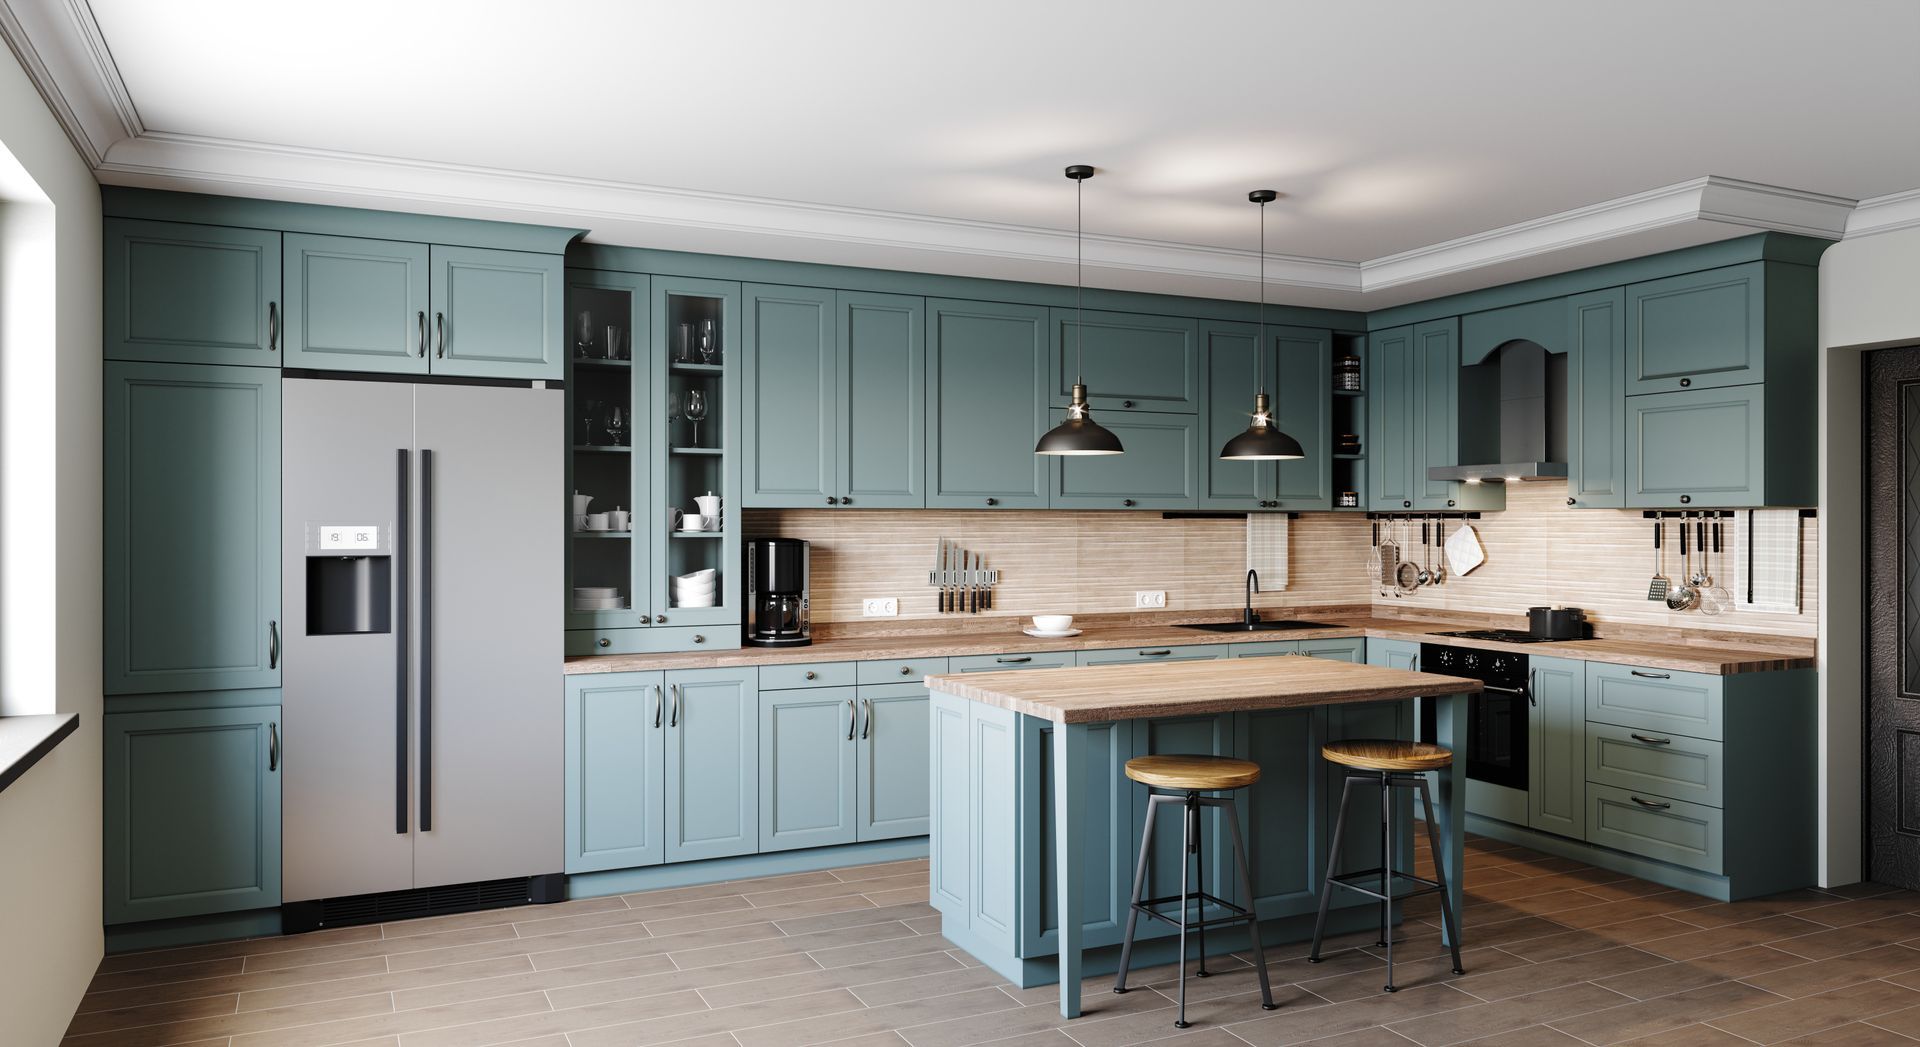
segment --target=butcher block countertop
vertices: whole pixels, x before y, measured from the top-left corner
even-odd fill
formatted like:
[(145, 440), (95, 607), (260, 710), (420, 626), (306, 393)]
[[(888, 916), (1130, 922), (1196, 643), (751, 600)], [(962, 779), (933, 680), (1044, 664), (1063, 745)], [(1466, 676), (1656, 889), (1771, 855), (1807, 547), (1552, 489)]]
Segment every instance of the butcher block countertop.
[(1087, 723), (1158, 717), (1291, 708), (1472, 693), (1483, 689), (1479, 681), (1326, 659), (1287, 657), (1068, 668), (928, 676), (925, 684), (932, 690), (1057, 723)]
[[(1664, 643), (1635, 639), (1599, 639), (1517, 645), (1435, 636), (1440, 631), (1488, 627), (1487, 620), (1404, 619), (1318, 615), (1303, 611), (1288, 615), (1328, 623), (1328, 628), (1255, 632), (1217, 633), (1165, 624), (1102, 624), (1087, 620), (1079, 637), (1036, 639), (1018, 631), (1027, 619), (997, 619), (1005, 628), (972, 619), (952, 631), (939, 631), (939, 622), (921, 631), (906, 629), (890, 634), (820, 639), (810, 646), (645, 654), (576, 656), (565, 660), (567, 674), (923, 658), (1259, 642), (1314, 640), (1360, 637), (1452, 644), (1519, 653), (1720, 675), (1816, 667), (1816, 660), (1802, 648), (1768, 645), (1766, 638), (1724, 633), (1708, 642)], [(1232, 617), (1224, 612), (1212, 621)]]

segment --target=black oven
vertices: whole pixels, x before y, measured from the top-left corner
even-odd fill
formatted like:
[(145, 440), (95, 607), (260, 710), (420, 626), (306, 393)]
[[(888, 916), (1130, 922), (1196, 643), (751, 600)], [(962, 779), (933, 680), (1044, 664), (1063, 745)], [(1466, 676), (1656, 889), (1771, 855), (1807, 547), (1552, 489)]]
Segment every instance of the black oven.
[[(1529, 722), (1534, 699), (1529, 689), (1529, 660), (1526, 656), (1466, 647), (1428, 643), (1421, 646), (1419, 669), (1424, 672), (1480, 680), (1486, 690), (1470, 697), (1465, 770), (1470, 779), (1521, 790), (1528, 789), (1529, 765)], [(1420, 740), (1438, 742), (1434, 699), (1420, 698)]]

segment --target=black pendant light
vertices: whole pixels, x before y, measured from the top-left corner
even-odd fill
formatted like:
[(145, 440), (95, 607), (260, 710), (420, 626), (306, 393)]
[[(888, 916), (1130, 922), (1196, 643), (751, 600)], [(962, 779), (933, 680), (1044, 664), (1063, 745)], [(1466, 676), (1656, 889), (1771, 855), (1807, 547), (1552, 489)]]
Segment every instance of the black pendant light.
[(1094, 175), (1095, 169), (1088, 165), (1074, 165), (1065, 168), (1065, 175), (1076, 183), (1076, 381), (1072, 389), (1072, 399), (1064, 421), (1041, 436), (1035, 447), (1035, 454), (1060, 456), (1115, 455), (1125, 453), (1117, 436), (1092, 420), (1083, 374), (1083, 354), (1084, 326), (1080, 319), (1083, 314), (1082, 240), (1081, 198), (1084, 181)]
[(1251, 421), (1247, 429), (1228, 440), (1218, 457), (1228, 460), (1296, 460), (1305, 458), (1304, 450), (1298, 441), (1276, 428), (1264, 382), (1264, 358), (1266, 345), (1264, 334), (1264, 213), (1266, 204), (1277, 198), (1277, 192), (1269, 189), (1250, 191), (1248, 199), (1260, 205), (1259, 336), (1255, 349), (1258, 388)]

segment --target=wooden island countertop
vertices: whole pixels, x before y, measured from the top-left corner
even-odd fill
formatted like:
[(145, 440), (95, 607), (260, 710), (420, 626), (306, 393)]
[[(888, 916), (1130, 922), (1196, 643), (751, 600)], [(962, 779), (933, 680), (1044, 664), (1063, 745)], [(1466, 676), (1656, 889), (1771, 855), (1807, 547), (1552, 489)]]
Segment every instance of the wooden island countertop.
[(1311, 657), (1285, 656), (1255, 659), (1078, 667), (926, 676), (928, 689), (1057, 723), (1092, 723), (1167, 716), (1276, 709), (1478, 693), (1483, 685), (1474, 680)]

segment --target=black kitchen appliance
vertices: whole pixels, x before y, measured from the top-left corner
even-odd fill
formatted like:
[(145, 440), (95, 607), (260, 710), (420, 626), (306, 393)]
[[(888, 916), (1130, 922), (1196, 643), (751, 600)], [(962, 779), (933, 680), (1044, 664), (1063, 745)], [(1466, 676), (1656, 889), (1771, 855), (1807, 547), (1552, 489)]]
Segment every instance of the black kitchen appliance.
[[(1468, 778), (1525, 791), (1528, 787), (1529, 719), (1535, 700), (1530, 689), (1530, 661), (1527, 655), (1443, 644), (1423, 643), (1418, 668), (1424, 672), (1482, 681), (1484, 692), (1468, 697), (1468, 736), (1465, 767)], [(1435, 698), (1419, 698), (1420, 740), (1438, 743)]]
[(1588, 638), (1588, 625), (1580, 608), (1535, 606), (1528, 609), (1529, 631), (1533, 637), (1544, 640), (1579, 640)]
[(758, 538), (746, 542), (744, 579), (746, 588), (744, 644), (765, 647), (803, 646), (810, 644), (810, 547), (807, 541), (788, 538)]

